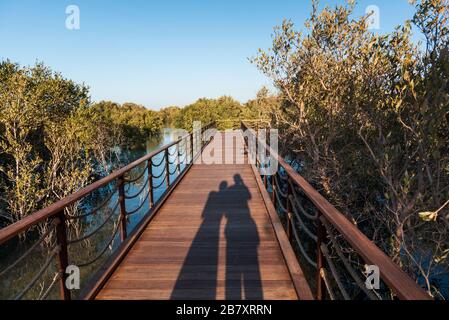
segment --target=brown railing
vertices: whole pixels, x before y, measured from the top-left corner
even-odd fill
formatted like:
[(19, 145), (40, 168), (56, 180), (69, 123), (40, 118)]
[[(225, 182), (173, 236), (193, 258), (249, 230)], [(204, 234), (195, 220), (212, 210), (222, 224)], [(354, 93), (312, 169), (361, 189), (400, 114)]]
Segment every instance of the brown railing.
[[(0, 246), (15, 238), (24, 237), (38, 226), (47, 231), (39, 233), (40, 237), (11, 263), (0, 271), (0, 281), (2, 285), (7, 282), (1, 279), (32, 255), (37, 251), (41, 250), (45, 241), (47, 254), (43, 264), (33, 275), (30, 281), (12, 298), (19, 299), (26, 297), (28, 293), (50, 269), (53, 261), (57, 261), (56, 271), (47, 287), (41, 289), (38, 298), (43, 299), (47, 298), (55, 286), (59, 284), (60, 299), (68, 300), (72, 298), (71, 292), (66, 285), (67, 275), (66, 270), (69, 265), (73, 264), (80, 268), (91, 266), (96, 263), (99, 268), (103, 265), (98, 263), (105, 253), (112, 250), (116, 241), (121, 240), (117, 251), (124, 253), (123, 245), (130, 245), (130, 241), (134, 234), (129, 235), (129, 218), (140, 213), (142, 222), (149, 223), (153, 214), (192, 165), (203, 149), (210, 142), (210, 137), (205, 136), (207, 130), (215, 126), (214, 122), (202, 128), (141, 158), (100, 180), (95, 182), (79, 191), (19, 221), (0, 230)], [(70, 246), (87, 241), (102, 230), (114, 220), (111, 236), (104, 247), (93, 257), (89, 257), (88, 261), (74, 263), (70, 253)], [(90, 196), (103, 190), (105, 186), (109, 188), (109, 193), (98, 207), (81, 214), (73, 208)], [(98, 216), (100, 211), (104, 214), (105, 218), (92, 230), (81, 235), (77, 232), (71, 232), (72, 224), (78, 221), (86, 221)], [(94, 276), (92, 282), (93, 289), (84, 290), (85, 296), (89, 298), (99, 285), (107, 272), (107, 270), (89, 270), (89, 274), (96, 273), (100, 277)], [(137, 192), (130, 194), (131, 185), (141, 182)], [(110, 264), (115, 263), (121, 259), (123, 254), (118, 254), (111, 258)], [(132, 209), (129, 202), (139, 199)], [(159, 193), (160, 197), (156, 198), (154, 193)], [(109, 207), (111, 201), (116, 203)], [(137, 168), (140, 172), (134, 173)]]
[[(306, 275), (309, 274), (309, 283), (315, 292), (316, 299), (378, 299), (393, 298), (417, 300), (431, 299), (429, 295), (402, 270), (352, 223), (317, 191), (294, 169), (269, 146), (267, 135), (268, 130), (257, 130), (265, 127), (257, 125), (256, 131), (248, 124), (242, 121), (241, 126), (249, 152), (251, 153), (265, 186), (270, 194), (272, 203), (283, 221), (287, 234)], [(373, 265), (379, 268), (381, 282), (381, 287), (378, 291), (367, 287), (363, 268), (367, 265)], [(267, 168), (271, 165), (277, 166), (275, 171), (271, 169), (269, 175)]]

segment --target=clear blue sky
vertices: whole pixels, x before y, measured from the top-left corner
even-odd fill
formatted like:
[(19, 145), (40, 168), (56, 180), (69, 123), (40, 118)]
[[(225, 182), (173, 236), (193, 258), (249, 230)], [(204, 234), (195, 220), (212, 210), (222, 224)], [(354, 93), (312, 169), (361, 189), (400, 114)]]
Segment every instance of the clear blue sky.
[[(284, 18), (292, 19), (298, 28), (302, 27), (311, 10), (311, 2), (307, 0), (192, 0), (167, 1), (143, 0), (45, 0), (0, 0), (0, 59), (8, 58), (23, 65), (32, 65), (38, 60), (60, 72), (66, 77), (89, 85), (93, 101), (104, 100), (137, 102), (153, 109), (171, 105), (186, 105), (201, 97), (213, 98), (225, 94), (230, 95), (243, 102), (255, 96), (259, 88), (270, 83), (248, 60), (260, 48), (269, 48), (273, 26), (281, 24)], [(380, 9), (381, 32), (391, 31), (394, 26), (413, 16), (413, 8), (406, 0), (359, 0), (355, 15), (362, 15), (368, 5), (377, 5)], [(66, 7), (73, 4), (80, 8), (81, 30), (72, 31), (65, 28)], [(339, 1), (322, 0), (320, 5), (333, 5)]]

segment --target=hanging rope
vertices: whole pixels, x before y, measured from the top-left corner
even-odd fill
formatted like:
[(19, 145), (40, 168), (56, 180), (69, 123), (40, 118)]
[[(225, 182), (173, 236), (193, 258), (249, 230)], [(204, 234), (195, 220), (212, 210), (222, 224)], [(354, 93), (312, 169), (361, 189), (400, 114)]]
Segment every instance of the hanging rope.
[(318, 238), (317, 237), (305, 224), (301, 218), (298, 212), (296, 207), (293, 202), (293, 197), (290, 196), (289, 199), (291, 206), (293, 210), (293, 213), (296, 219), (299, 223), (301, 229), (305, 231), (308, 236), (316, 242), (317, 242)]
[(126, 178), (125, 177), (124, 182), (128, 184), (133, 183), (139, 180), (143, 177), (147, 170), (146, 168), (147, 168), (146, 166), (144, 170), (142, 170), (142, 171), (137, 178), (132, 179), (128, 179)]
[(57, 274), (56, 272), (51, 283), (44, 293), (39, 299), (40, 300), (44, 300), (46, 299), (53, 288), (54, 286), (61, 277), (61, 274), (58, 272)]
[(328, 264), (334, 279), (337, 284), (338, 287), (345, 300), (350, 300), (350, 298), (348, 294), (341, 281), (341, 277), (334, 264), (331, 258), (328, 250), (326, 245), (323, 242), (321, 245), (321, 250)]
[(58, 252), (60, 250), (59, 246), (55, 246), (52, 250), (50, 256), (49, 256), (44, 264), (33, 278), (29, 284), (13, 299), (15, 300), (20, 300), (35, 284), (41, 277), (48, 268), (54, 257)]
[(153, 159), (153, 158), (157, 156), (154, 156), (151, 160), (151, 165), (154, 167), (158, 167), (165, 161), (165, 157), (163, 155), (161, 160), (158, 164), (154, 164)]
[(358, 275), (356, 270), (353, 269), (350, 263), (346, 258), (340, 248), (339, 244), (338, 244), (334, 234), (325, 218), (321, 217), (321, 221), (325, 227), (331, 241), (333, 247), (346, 269), (351, 276), (354, 280), (357, 285), (370, 299), (375, 300), (381, 299), (377, 292), (373, 291), (367, 289), (365, 284)]
[(30, 255), (50, 234), (54, 229), (56, 222), (51, 223), (52, 228), (49, 228), (39, 240), (35, 243), (22, 255), (15, 261), (9, 266), (0, 272), (0, 277), (2, 276), (19, 264), (22, 261)]
[(142, 208), (149, 196), (150, 192), (150, 190), (149, 190), (146, 195), (144, 199), (141, 202), (137, 208), (132, 211), (128, 212), (127, 211), (127, 215), (132, 215), (136, 213)]
[(113, 195), (117, 192), (118, 188), (116, 187), (114, 187), (113, 191), (107, 196), (103, 202), (94, 209), (87, 213), (86, 214), (71, 216), (66, 215), (66, 219), (69, 220), (75, 220), (87, 217), (95, 214), (100, 210), (109, 202)]
[(87, 239), (88, 238), (92, 237), (95, 234), (106, 225), (106, 224), (112, 217), (117, 209), (119, 205), (119, 203), (118, 201), (114, 208), (109, 215), (102, 223), (102, 224), (93, 231), (92, 232), (81, 237), (77, 239), (71, 240), (70, 240), (66, 243), (69, 245), (77, 243)]
[(76, 265), (81, 268), (81, 267), (85, 267), (94, 263), (99, 259), (100, 259), (110, 246), (114, 240), (116, 236), (119, 229), (120, 223), (120, 217), (119, 220), (116, 225), (113, 232), (111, 237), (107, 244), (96, 257), (85, 263), (78, 263), (74, 265)]
[(164, 184), (165, 184), (167, 177), (166, 175), (162, 181), (161, 181), (159, 185), (155, 186), (153, 186), (153, 189), (157, 189), (159, 188)]
[(316, 269), (317, 267), (317, 263), (314, 262), (309, 256), (306, 252), (301, 242), (298, 234), (296, 228), (292, 228), (293, 234), (296, 240), (298, 246), (302, 254), (308, 263)]
[(130, 196), (126, 195), (125, 194), (125, 199), (133, 199), (140, 195), (141, 193), (145, 188), (148, 185), (149, 179), (148, 177), (145, 182), (138, 192), (133, 195)]

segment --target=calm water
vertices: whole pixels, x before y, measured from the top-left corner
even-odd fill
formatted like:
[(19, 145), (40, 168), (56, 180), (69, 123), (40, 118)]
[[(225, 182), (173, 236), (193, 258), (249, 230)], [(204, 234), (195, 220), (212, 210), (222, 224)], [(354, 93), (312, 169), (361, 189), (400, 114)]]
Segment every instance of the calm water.
[[(0, 299), (59, 299), (57, 272), (57, 261), (54, 256), (54, 237), (48, 236), (43, 242), (39, 244), (40, 235), (44, 234), (47, 229), (51, 235), (54, 227), (47, 222), (37, 226), (35, 230), (27, 234), (27, 239), (14, 238), (0, 247)], [(69, 256), (69, 264), (79, 266), (81, 275), (81, 289), (87, 284), (92, 276), (112, 253), (119, 247), (120, 243), (118, 228), (119, 210), (117, 206), (118, 200), (118, 193), (114, 182), (82, 200), (77, 206), (76, 215), (85, 215), (98, 208), (92, 215), (69, 221), (68, 234), (69, 241), (74, 241), (68, 246)], [(127, 225), (129, 235), (149, 210), (149, 200), (147, 195), (149, 190), (147, 162), (132, 170), (126, 178), (135, 181), (125, 185), (125, 193), (129, 197), (126, 201), (126, 211), (130, 213)], [(167, 129), (159, 136), (150, 138), (146, 143), (146, 147), (129, 151), (123, 151), (121, 156), (125, 162), (131, 162), (177, 139), (172, 129)], [(153, 175), (154, 197), (155, 203), (166, 190), (164, 153), (160, 153), (153, 158)], [(170, 181), (174, 180), (179, 174), (177, 169), (176, 146), (168, 150), (173, 155), (169, 156), (169, 171), (171, 172)], [(8, 269), (19, 258), (31, 248), (31, 254)], [(185, 167), (185, 158), (183, 154), (180, 158), (184, 163), (180, 165), (181, 172)], [(72, 294), (75, 298), (81, 291), (72, 289)], [(184, 146), (181, 144), (181, 153), (184, 154)]]

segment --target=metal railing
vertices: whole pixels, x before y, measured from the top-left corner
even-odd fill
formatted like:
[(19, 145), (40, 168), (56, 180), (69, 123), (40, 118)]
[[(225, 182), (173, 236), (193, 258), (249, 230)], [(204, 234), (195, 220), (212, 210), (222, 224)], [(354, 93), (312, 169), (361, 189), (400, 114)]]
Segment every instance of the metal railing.
[[(131, 246), (128, 240), (135, 235), (129, 235), (129, 219), (143, 213), (143, 217), (152, 217), (164, 195), (171, 191), (182, 176), (191, 166), (209, 141), (205, 133), (216, 124), (212, 123), (205, 127), (165, 146), (139, 159), (106, 177), (67, 197), (15, 223), (0, 230), (0, 247), (13, 238), (22, 236), (39, 225), (45, 225), (45, 231), (40, 233), (40, 237), (11, 263), (0, 271), (0, 279), (26, 260), (46, 242), (47, 249), (45, 257), (30, 279), (13, 298), (23, 299), (57, 261), (56, 268), (49, 284), (41, 290), (39, 297), (45, 299), (57, 284), (61, 299), (72, 299), (71, 292), (65, 284), (67, 278), (66, 269), (69, 264), (74, 264), (81, 268), (87, 268), (99, 262), (106, 252), (111, 251), (114, 242), (119, 241), (119, 246)], [(248, 144), (248, 135), (256, 142), (255, 149), (248, 148), (254, 155), (263, 183), (270, 194), (273, 205), (283, 221), (289, 239), (306, 274), (314, 274), (309, 280), (317, 299), (351, 299), (355, 294), (371, 299), (381, 299), (385, 297), (382, 292), (366, 288), (363, 270), (365, 264), (378, 266), (383, 284), (401, 299), (431, 299), (421, 288), (353, 224), (323, 197), (262, 139), (253, 128), (265, 128), (267, 123), (251, 122), (252, 127), (243, 121), (240, 125)], [(70, 248), (88, 240), (93, 236), (101, 232), (111, 224), (110, 237), (102, 242), (104, 247), (84, 261), (74, 261)], [(71, 214), (79, 210), (70, 210), (84, 199), (106, 188), (110, 191), (96, 207), (80, 214)], [(78, 221), (88, 221), (100, 213), (105, 217), (90, 230), (81, 234), (71, 232), (72, 224)], [(278, 169), (274, 175), (263, 174), (267, 162), (261, 161), (260, 154), (276, 160)], [(140, 182), (138, 188), (133, 192), (131, 186)], [(157, 199), (156, 192), (162, 195)]]
[[(153, 214), (153, 210), (162, 199), (164, 194), (170, 191), (182, 174), (190, 168), (203, 149), (210, 141), (209, 137), (205, 137), (206, 130), (214, 128), (214, 122), (206, 126), (152, 152), (126, 166), (49, 206), (23, 219), (0, 230), (0, 246), (17, 237), (22, 237), (37, 226), (45, 226), (46, 231), (42, 233), (39, 239), (9, 265), (0, 271), (0, 279), (15, 268), (43, 246), (43, 242), (47, 243), (47, 255), (42, 265), (21, 291), (12, 298), (17, 299), (24, 298), (27, 294), (49, 270), (53, 262), (57, 260), (56, 271), (49, 285), (41, 290), (38, 298), (45, 299), (57, 284), (59, 284), (60, 299), (68, 300), (72, 298), (71, 292), (66, 285), (67, 275), (66, 270), (68, 266), (73, 264), (80, 268), (90, 266), (101, 259), (107, 251), (112, 251), (114, 241), (118, 240), (122, 243), (128, 238), (129, 218), (143, 211), (143, 217)], [(96, 254), (85, 261), (74, 261), (70, 254), (70, 247), (86, 241), (102, 231), (109, 224), (113, 225), (109, 239), (102, 241), (105, 245)], [(72, 214), (80, 210), (70, 210), (84, 199), (106, 188), (110, 189), (109, 193), (99, 205), (85, 213), (79, 214)], [(106, 217), (92, 229), (79, 236), (76, 232), (68, 232), (72, 225), (78, 221), (86, 222), (98, 216), (100, 211)], [(130, 194), (133, 184), (143, 180), (134, 192)], [(140, 200), (133, 207), (130, 203), (136, 200)], [(157, 191), (161, 195), (158, 199), (154, 196)], [(69, 237), (72, 233), (76, 237)], [(136, 173), (136, 169), (142, 170)]]
[[(306, 276), (312, 274), (309, 278), (309, 283), (315, 292), (316, 299), (351, 299), (355, 297), (365, 299), (384, 299), (392, 292), (394, 296), (400, 299), (423, 300), (431, 298), (426, 292), (340, 212), (333, 206), (294, 169), (269, 146), (266, 134), (258, 131), (265, 126), (257, 125), (256, 131), (249, 124), (242, 121), (241, 126), (249, 152), (251, 152), (264, 184), (271, 197), (272, 204), (284, 222), (284, 227)], [(367, 264), (379, 267), (382, 288), (375, 290), (366, 286), (366, 277), (363, 270)], [(267, 166), (277, 164), (277, 170), (269, 170), (275, 174), (268, 174), (266, 170)], [(250, 138), (255, 146), (249, 147)], [(276, 161), (267, 162), (267, 159), (275, 159)]]

